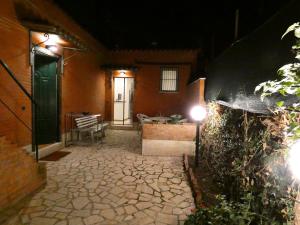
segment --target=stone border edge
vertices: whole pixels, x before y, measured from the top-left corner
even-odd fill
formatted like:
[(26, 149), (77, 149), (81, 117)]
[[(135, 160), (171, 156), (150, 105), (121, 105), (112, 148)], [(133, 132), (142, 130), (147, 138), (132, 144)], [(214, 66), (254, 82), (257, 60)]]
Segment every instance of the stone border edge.
[(191, 187), (193, 194), (196, 207), (201, 207), (202, 201), (202, 194), (201, 189), (199, 185), (197, 177), (194, 172), (193, 167), (189, 166), (191, 165), (189, 157), (187, 154), (184, 154), (183, 157), (184, 165), (184, 169), (188, 177)]

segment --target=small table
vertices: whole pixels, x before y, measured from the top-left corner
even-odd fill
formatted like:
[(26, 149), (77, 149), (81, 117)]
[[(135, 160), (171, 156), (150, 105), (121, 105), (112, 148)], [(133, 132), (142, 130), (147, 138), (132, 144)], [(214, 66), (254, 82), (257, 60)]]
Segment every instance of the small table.
[(173, 120), (169, 117), (163, 117), (160, 116), (156, 117), (150, 117), (148, 118), (155, 122), (162, 123), (166, 123), (171, 120)]

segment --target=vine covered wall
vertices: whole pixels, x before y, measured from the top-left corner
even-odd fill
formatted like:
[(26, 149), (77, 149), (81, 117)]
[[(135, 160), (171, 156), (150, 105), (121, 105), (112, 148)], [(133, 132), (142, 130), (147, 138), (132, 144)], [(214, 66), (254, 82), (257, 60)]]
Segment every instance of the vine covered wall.
[(283, 113), (270, 116), (259, 114), (255, 114), (222, 106), (216, 103), (209, 103), (208, 106), (209, 111), (207, 120), (201, 131), (201, 139), (202, 147), (201, 154), (202, 164), (209, 170), (212, 175), (213, 182), (218, 188), (222, 197), (219, 198), (220, 204), (210, 209), (199, 209), (194, 216), (193, 215), (185, 224), (212, 224), (218, 223), (227, 224), (293, 224), (294, 216), (294, 206), (296, 195), (296, 186), (287, 163), (287, 145), (286, 130), (290, 119), (288, 114)]

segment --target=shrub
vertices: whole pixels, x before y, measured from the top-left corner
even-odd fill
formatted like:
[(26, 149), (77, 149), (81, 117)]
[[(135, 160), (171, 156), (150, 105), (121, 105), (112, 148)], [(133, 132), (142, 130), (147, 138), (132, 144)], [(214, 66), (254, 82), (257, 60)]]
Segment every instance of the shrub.
[(288, 225), (293, 223), (285, 223), (279, 222), (274, 218), (266, 217), (259, 214), (253, 211), (251, 206), (254, 199), (252, 194), (248, 192), (241, 200), (241, 202), (227, 201), (224, 196), (219, 196), (219, 203), (215, 206), (208, 208), (198, 208), (195, 214), (189, 216), (188, 220), (185, 221), (184, 225)]

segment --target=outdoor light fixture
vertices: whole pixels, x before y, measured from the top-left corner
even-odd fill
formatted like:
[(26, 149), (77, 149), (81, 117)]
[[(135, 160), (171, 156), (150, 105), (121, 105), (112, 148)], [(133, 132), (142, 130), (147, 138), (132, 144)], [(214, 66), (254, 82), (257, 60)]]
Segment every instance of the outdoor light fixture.
[(205, 118), (207, 113), (206, 110), (203, 106), (197, 105), (198, 106), (194, 106), (191, 110), (191, 116), (195, 121), (199, 121), (199, 122), (201, 121)]
[(125, 71), (121, 71), (120, 74), (121, 76), (125, 76), (126, 75)]
[(192, 118), (192, 119), (196, 121), (196, 136), (195, 153), (195, 166), (198, 167), (199, 161), (199, 156), (200, 138), (200, 122), (204, 119), (205, 119), (207, 113), (205, 108), (202, 106), (199, 105), (195, 106), (191, 109), (190, 114)]
[(300, 180), (300, 139), (299, 139), (292, 145), (289, 151), (288, 158), (288, 162), (291, 170), (294, 176), (299, 180)]
[(44, 46), (47, 47), (45, 48), (53, 52), (57, 52), (58, 50), (58, 46), (56, 45), (48, 45)]

